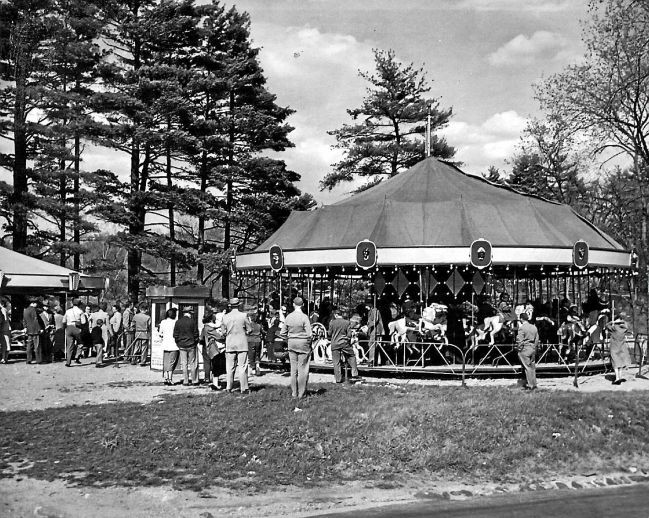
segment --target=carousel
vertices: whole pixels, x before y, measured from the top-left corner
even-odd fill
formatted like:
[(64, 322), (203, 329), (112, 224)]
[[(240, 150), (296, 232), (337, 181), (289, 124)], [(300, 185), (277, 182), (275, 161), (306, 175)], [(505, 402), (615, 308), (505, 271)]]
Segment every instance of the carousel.
[(514, 342), (519, 314), (526, 311), (538, 328), (542, 343), (537, 353), (537, 373), (550, 375), (600, 372), (608, 367), (606, 323), (615, 318), (621, 302), (614, 292), (621, 279), (633, 276), (634, 254), (566, 206), (464, 173), (454, 165), (429, 157), (407, 171), (340, 202), (308, 212), (293, 212), (285, 223), (254, 252), (236, 257), (236, 272), (243, 288), (240, 296), (259, 300), (259, 313), (270, 330), (269, 359), (275, 361), (272, 327), (281, 323), (293, 297), (300, 295), (307, 303), (314, 330), (312, 369), (331, 370), (331, 354), (328, 348), (327, 327), (335, 307), (350, 318), (354, 331), (352, 340), (362, 373), (374, 375), (471, 376), (519, 375), (521, 371)]

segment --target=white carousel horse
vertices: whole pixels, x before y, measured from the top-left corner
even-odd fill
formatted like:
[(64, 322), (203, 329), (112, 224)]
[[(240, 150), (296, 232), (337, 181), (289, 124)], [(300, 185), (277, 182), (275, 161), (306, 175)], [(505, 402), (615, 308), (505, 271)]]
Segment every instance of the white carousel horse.
[(406, 317), (401, 318), (388, 323), (388, 330), (391, 337), (391, 344), (397, 349), (405, 344), (406, 350), (409, 352), (417, 352), (415, 348), (408, 343), (407, 331), (417, 331), (417, 327), (408, 326), (406, 322)]
[(610, 318), (611, 311), (608, 309), (602, 309), (598, 315), (597, 320), (594, 324), (589, 327), (586, 332), (586, 336), (584, 339), (584, 345), (591, 343), (591, 344), (602, 343), (604, 340), (604, 330)]
[(520, 315), (523, 313), (527, 313), (528, 317), (531, 322), (533, 317), (534, 311), (534, 307), (530, 304), (528, 303), (524, 305), (519, 305), (515, 306), (514, 312), (517, 318), (520, 319)]
[(358, 330), (352, 330), (350, 339), (350, 343), (354, 352), (356, 358), (357, 364), (366, 359), (366, 353), (362, 347), (360, 346), (360, 342), (358, 336)]
[(323, 324), (319, 323), (314, 323), (312, 326), (312, 333), (313, 353), (314, 361), (318, 363), (324, 363), (328, 361), (332, 361), (331, 347), (330, 342), (327, 337), (327, 332)]
[(480, 326), (475, 328), (477, 341), (484, 341), (489, 334), (489, 344), (494, 346), (495, 340), (495, 336), (502, 330), (505, 323), (505, 318), (503, 313), (499, 313), (492, 317), (488, 317), (484, 318), (482, 329)]
[(421, 318), (418, 323), (418, 330), (422, 337), (427, 338), (433, 341), (442, 341), (445, 343), (449, 343), (446, 337), (447, 325), (437, 321), (447, 310), (447, 306), (433, 302), (431, 305), (423, 309)]

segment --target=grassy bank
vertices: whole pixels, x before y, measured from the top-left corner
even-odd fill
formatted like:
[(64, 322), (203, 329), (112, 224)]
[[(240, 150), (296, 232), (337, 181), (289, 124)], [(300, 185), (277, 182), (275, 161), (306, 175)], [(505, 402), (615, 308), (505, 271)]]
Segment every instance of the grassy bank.
[(304, 403), (302, 412), (295, 412), (286, 388), (264, 387), (246, 397), (187, 389), (147, 405), (126, 403), (1, 413), (0, 467), (27, 460), (33, 463), (23, 474), (39, 478), (69, 478), (84, 484), (156, 485), (170, 483), (178, 487), (201, 489), (212, 484), (254, 490), (270, 489), (285, 484), (307, 485), (348, 480), (366, 480), (382, 484), (402, 484), (413, 474), (446, 480), (512, 482), (589, 472), (649, 467), (649, 421), (644, 393), (619, 393), (525, 392), (511, 388), (351, 387), (324, 385)]

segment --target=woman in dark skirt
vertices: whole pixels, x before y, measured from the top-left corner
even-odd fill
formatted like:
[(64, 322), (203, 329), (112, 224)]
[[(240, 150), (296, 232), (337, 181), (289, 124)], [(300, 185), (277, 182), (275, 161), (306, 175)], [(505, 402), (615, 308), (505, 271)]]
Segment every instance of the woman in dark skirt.
[(221, 330), (222, 317), (223, 313), (214, 313), (205, 315), (203, 322), (203, 327), (199, 341), (202, 345), (203, 351), (203, 360), (205, 364), (209, 363), (211, 378), (211, 386), (213, 390), (219, 390), (222, 388), (219, 381), (219, 376), (226, 373), (225, 348), (225, 340)]

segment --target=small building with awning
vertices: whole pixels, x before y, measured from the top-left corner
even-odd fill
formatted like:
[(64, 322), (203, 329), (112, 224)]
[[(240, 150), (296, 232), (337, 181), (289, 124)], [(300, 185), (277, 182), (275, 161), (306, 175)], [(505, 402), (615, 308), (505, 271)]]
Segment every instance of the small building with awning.
[(18, 295), (22, 296), (37, 295), (73, 294), (75, 295), (96, 294), (105, 289), (105, 278), (100, 276), (91, 276), (57, 265), (19, 253), (0, 246), (0, 295)]

